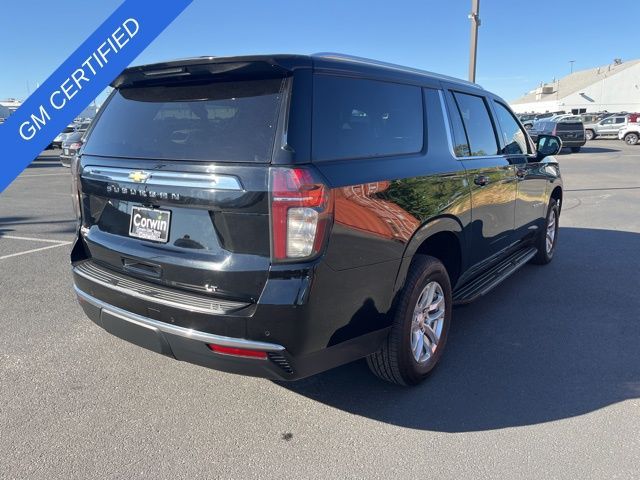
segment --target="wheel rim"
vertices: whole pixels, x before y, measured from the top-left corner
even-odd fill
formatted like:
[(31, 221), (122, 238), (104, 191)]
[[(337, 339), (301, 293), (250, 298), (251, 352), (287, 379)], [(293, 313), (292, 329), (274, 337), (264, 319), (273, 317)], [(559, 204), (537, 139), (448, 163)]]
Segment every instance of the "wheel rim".
[(591, 140), (593, 136), (593, 133), (591, 131), (587, 131), (586, 134), (586, 138), (587, 140)]
[(629, 134), (631, 135), (627, 135), (626, 140), (628, 145), (629, 144), (633, 145), (638, 142), (638, 137), (634, 134)]
[(411, 328), (411, 349), (414, 359), (419, 363), (423, 363), (433, 356), (437, 348), (441, 336), (444, 323), (446, 308), (444, 293), (440, 283), (433, 281), (428, 283), (422, 291), (419, 297), (413, 314), (413, 318)]
[(557, 222), (555, 210), (551, 210), (547, 225), (546, 234), (546, 251), (549, 255), (552, 251), (554, 246), (556, 234), (556, 226)]

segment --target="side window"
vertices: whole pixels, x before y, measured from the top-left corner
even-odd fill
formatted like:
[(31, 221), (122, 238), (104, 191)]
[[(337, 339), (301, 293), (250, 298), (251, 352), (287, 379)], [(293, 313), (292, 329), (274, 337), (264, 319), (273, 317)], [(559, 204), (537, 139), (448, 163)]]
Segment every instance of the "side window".
[(478, 96), (456, 92), (453, 93), (466, 131), (471, 156), (481, 156), (494, 155), (498, 154), (498, 147), (491, 119), (485, 102), (483, 98)]
[(604, 120), (600, 123), (603, 125), (608, 125), (613, 123), (613, 119), (612, 118), (608, 118)]
[(501, 103), (494, 101), (495, 109), (504, 146), (502, 153), (507, 155), (512, 154), (524, 154), (529, 153), (527, 138), (525, 133), (524, 133), (508, 108)]
[(616, 117), (615, 119), (615, 123), (618, 124), (624, 123), (625, 122), (625, 118), (623, 117)]
[(423, 149), (423, 111), (422, 92), (420, 87), (369, 80), (325, 75), (315, 75), (314, 80), (312, 142), (312, 157), (317, 161), (347, 158), (369, 157), (417, 153)]
[(450, 114), (450, 118), (452, 127), (452, 137), (454, 153), (456, 157), (465, 157), (470, 156), (470, 150), (464, 127), (456, 104), (452, 96), (446, 94), (448, 110)]

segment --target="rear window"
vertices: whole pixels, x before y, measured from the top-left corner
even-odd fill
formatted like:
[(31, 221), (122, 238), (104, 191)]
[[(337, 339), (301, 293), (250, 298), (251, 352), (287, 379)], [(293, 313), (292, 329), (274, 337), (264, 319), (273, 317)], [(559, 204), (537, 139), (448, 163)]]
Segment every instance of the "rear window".
[(264, 79), (227, 82), (215, 82), (193, 85), (173, 85), (124, 88), (115, 92), (101, 114), (90, 134), (85, 153), (90, 155), (158, 159), (242, 162), (254, 162), (265, 163), (270, 161), (285, 79)]
[(579, 121), (560, 121), (555, 125), (556, 131), (568, 131), (583, 130), (583, 123)]
[(348, 158), (374, 157), (416, 153), (423, 149), (423, 110), (421, 87), (369, 80), (323, 75), (315, 75), (314, 82), (312, 142), (313, 159), (318, 161)]

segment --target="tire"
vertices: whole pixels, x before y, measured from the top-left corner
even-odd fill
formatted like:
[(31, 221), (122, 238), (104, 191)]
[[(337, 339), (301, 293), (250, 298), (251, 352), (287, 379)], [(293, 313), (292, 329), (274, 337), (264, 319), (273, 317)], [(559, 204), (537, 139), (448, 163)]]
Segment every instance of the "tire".
[[(445, 347), (452, 315), (452, 297), (450, 280), (444, 265), (436, 258), (425, 255), (416, 255), (409, 270), (404, 288), (396, 305), (391, 331), (379, 350), (367, 357), (367, 362), (372, 372), (383, 380), (401, 385), (415, 385), (424, 380), (437, 364)], [(432, 315), (434, 320), (425, 323), (425, 313), (432, 312), (437, 304), (437, 308)], [(424, 303), (421, 313), (417, 302)], [(413, 347), (419, 353), (414, 354)]]
[[(535, 244), (538, 251), (536, 255), (532, 258), (531, 263), (542, 265), (550, 263), (553, 258), (556, 249), (558, 237), (560, 211), (557, 199), (551, 198), (545, 219), (545, 227), (539, 234)], [(550, 231), (552, 219), (553, 219), (553, 235), (550, 241), (551, 244), (550, 249), (547, 240)]]
[(592, 140), (596, 138), (595, 132), (594, 131), (590, 129), (586, 129), (585, 132), (585, 137), (587, 141)]
[(637, 133), (629, 133), (624, 136), (624, 141), (629, 145), (636, 145), (640, 139)]
[(576, 153), (580, 152), (581, 148), (582, 147), (571, 147), (570, 149), (572, 153)]

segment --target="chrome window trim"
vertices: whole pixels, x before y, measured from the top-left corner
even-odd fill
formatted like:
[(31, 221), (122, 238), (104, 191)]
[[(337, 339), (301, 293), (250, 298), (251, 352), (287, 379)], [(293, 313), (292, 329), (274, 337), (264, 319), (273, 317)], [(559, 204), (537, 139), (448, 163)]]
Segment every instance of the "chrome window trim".
[(98, 308), (103, 312), (113, 315), (126, 321), (132, 323), (169, 334), (175, 335), (192, 340), (222, 346), (257, 350), (269, 352), (280, 352), (286, 350), (283, 346), (276, 344), (270, 343), (223, 336), (199, 331), (169, 324), (136, 314), (108, 304), (86, 293), (74, 285), (74, 289), (77, 295), (79, 300), (84, 301)]
[[(125, 182), (137, 185), (163, 186), (199, 188), (213, 190), (244, 191), (239, 179), (235, 176), (209, 173), (193, 173), (189, 172), (161, 171), (152, 170), (146, 171), (135, 169), (110, 167), (88, 166), (84, 168), (81, 176), (86, 179), (93, 180), (119, 182)], [(130, 178), (130, 175), (136, 172), (140, 172), (146, 176), (146, 180), (140, 182), (136, 182)]]

